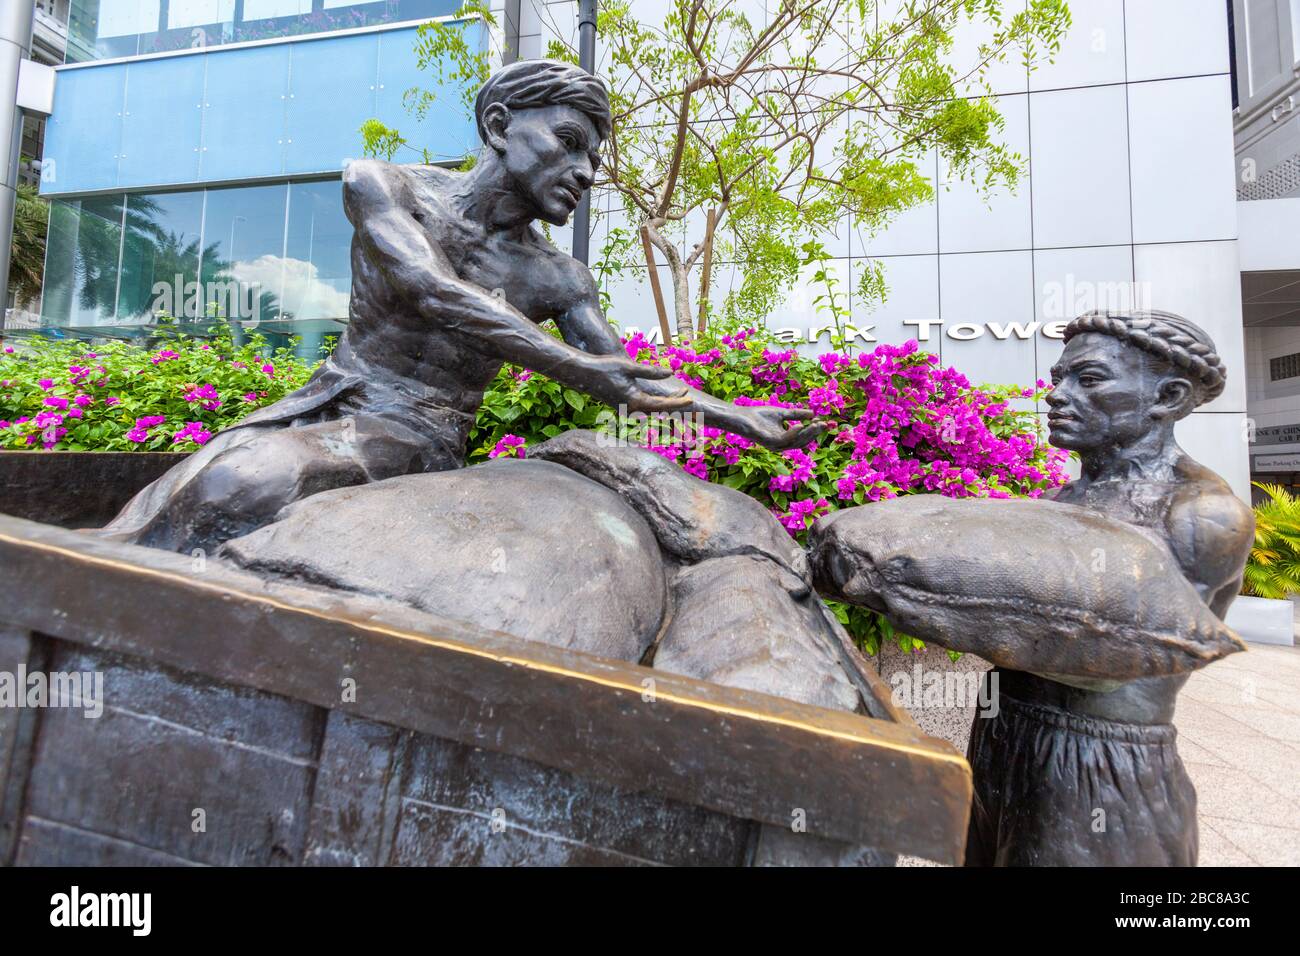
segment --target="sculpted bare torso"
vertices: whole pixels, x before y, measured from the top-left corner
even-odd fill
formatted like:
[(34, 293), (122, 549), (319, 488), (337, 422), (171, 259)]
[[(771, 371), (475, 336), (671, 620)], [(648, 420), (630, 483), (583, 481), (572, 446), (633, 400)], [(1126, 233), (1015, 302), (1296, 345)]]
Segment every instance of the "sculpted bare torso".
[[(461, 215), (447, 200), (457, 174), (433, 166), (387, 166), (380, 174), (400, 181), (393, 184), (413, 225), (459, 279), (498, 296), (525, 317), (537, 323), (560, 317), (569, 305), (583, 301), (585, 289), (575, 261), (556, 250), (534, 226), (527, 226), (510, 236), (491, 232)], [(472, 414), (503, 362), (485, 350), (485, 343), (462, 332), (455, 314), (426, 316), (394, 288), (384, 272), (369, 267), (363, 242), (357, 237), (352, 248), (353, 288), (349, 324), (336, 359), (345, 363), (351, 355), (427, 390), (432, 401)]]
[[(1240, 585), (1242, 544), (1253, 532), (1252, 514), (1220, 477), (1179, 451), (1172, 461), (1141, 478), (1098, 481), (1078, 480), (1063, 487), (1053, 500), (1083, 506), (1149, 531), (1171, 549), (1185, 575), (1216, 615), (1223, 616)], [(1103, 693), (1020, 672), (1001, 670), (1001, 688), (1013, 697), (1056, 706), (1075, 714), (1140, 724), (1164, 724), (1172, 721), (1177, 695), (1190, 675), (1142, 678)]]

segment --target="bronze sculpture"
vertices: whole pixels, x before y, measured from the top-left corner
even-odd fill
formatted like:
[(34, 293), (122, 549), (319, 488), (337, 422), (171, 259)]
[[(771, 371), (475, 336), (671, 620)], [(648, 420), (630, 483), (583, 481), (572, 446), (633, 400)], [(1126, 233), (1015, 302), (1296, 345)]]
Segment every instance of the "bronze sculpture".
[[(849, 509), (814, 529), (812, 566), (769, 515), (739, 492), (698, 482), (647, 450), (607, 447), (584, 433), (568, 433), (531, 451), (538, 462), (500, 462), (463, 471), (467, 437), (485, 389), (504, 362), (518, 363), (630, 411), (698, 410), (711, 423), (777, 450), (805, 445), (821, 432), (806, 410), (732, 406), (670, 379), (666, 369), (630, 362), (601, 312), (590, 272), (546, 242), (531, 221), (563, 224), (593, 180), (611, 117), (601, 82), (564, 63), (524, 60), (492, 76), (476, 103), (484, 156), (468, 174), (364, 160), (347, 167), (344, 205), (355, 228), (350, 325), (334, 353), (302, 389), (228, 430), (139, 494), (103, 532), (124, 541), (175, 551), (212, 550), (216, 559), (263, 575), (448, 613), (481, 626), (832, 708), (852, 710), (865, 706), (852, 649), (815, 591), (891, 611), (863, 571), (874, 558), (829, 529), (878, 520), (890, 502)], [(969, 754), (976, 786), (966, 862), (973, 864), (1086, 863), (1192, 864), (1196, 854), (1195, 795), (1174, 747), (1173, 707), (1188, 670), (1234, 649), (1234, 637), (1202, 614), (1187, 642), (1160, 665), (1107, 647), (1069, 657), (1051, 640), (1003, 626), (1002, 649), (985, 655), (998, 665), (999, 715), (974, 723)], [(1070, 323), (1050, 402), (1051, 441), (1080, 455), (1084, 474), (1054, 499), (1146, 531), (1218, 619), (1236, 594), (1251, 537), (1251, 514), (1218, 477), (1186, 457), (1173, 438), (1174, 423), (1223, 390), (1224, 370), (1208, 336), (1190, 322), (1167, 313), (1087, 314)], [(531, 547), (505, 589), (482, 548), (505, 525), (529, 530)], [(959, 500), (941, 505), (974, 530), (987, 520)], [(1089, 640), (1102, 610), (1082, 608), (1076, 632)], [(382, 532), (397, 513), (407, 518), (392, 554)], [(945, 595), (932, 592), (929, 610), (943, 641)], [(978, 563), (983, 556), (958, 536), (952, 560)], [(542, 528), (525, 520), (528, 509), (563, 516)], [(571, 503), (589, 526), (570, 530), (563, 510)], [(609, 595), (584, 590), (597, 574), (609, 574)], [(634, 596), (626, 582), (649, 579), (654, 588)], [(548, 564), (546, 549), (583, 548)], [(543, 622), (533, 597), (554, 595)], [(554, 319), (563, 342), (538, 327)], [(1183, 605), (1173, 626), (1196, 617)], [(427, 555), (456, 555), (430, 568)]]
[[(303, 388), (244, 420), (140, 493), (104, 531), (117, 539), (176, 551), (207, 550), (268, 523), (285, 505), (325, 490), (464, 465), (466, 439), (485, 390), (503, 362), (517, 363), (629, 411), (697, 411), (711, 424), (778, 450), (804, 444), (820, 433), (820, 426), (784, 424), (812, 416), (807, 410), (734, 406), (669, 379), (670, 370), (631, 362), (600, 309), (596, 286), (587, 268), (551, 245), (532, 224), (535, 219), (562, 226), (592, 183), (612, 120), (603, 82), (566, 63), (533, 59), (512, 64), (495, 73), (477, 94), (476, 114), (485, 149), (469, 173), (367, 160), (350, 163), (343, 177), (345, 210), (354, 227), (350, 323), (334, 352)], [(554, 319), (564, 342), (538, 327)]]
[[(1086, 675), (1051, 671), (1062, 650), (1030, 627), (1007, 644), (982, 651), (993, 661), (999, 708), (997, 717), (974, 719), (969, 750), (975, 787), (966, 859), (968, 865), (1195, 865), (1197, 849), (1196, 796), (1176, 750), (1173, 720), (1176, 697), (1191, 669), (1234, 649), (1231, 633), (1212, 638), (1214, 649), (1158, 670), (1117, 646), (1089, 661)], [(1066, 347), (1052, 374), (1055, 387), (1048, 397), (1050, 441), (1079, 454), (1083, 473), (1040, 509), (1063, 503), (1124, 522), (1162, 543), (1201, 601), (1221, 620), (1241, 585), (1243, 568), (1252, 543), (1253, 515), (1221, 478), (1187, 456), (1174, 439), (1174, 424), (1223, 391), (1226, 371), (1207, 333), (1186, 319), (1162, 311), (1119, 314), (1096, 312), (1079, 316), (1065, 329)], [(869, 556), (855, 556), (844, 525), (870, 519), (870, 504), (824, 520), (815, 531), (813, 564), (819, 591), (874, 605), (885, 598), (855, 566)], [(1142, 593), (1152, 584), (1139, 567), (1126, 577), (1107, 565), (1104, 544), (1091, 571), (1103, 585), (1124, 591), (1112, 601), (1162, 602), (1167, 593)], [(1083, 638), (1096, 640), (1095, 623), (1085, 614), (1080, 622)], [(990, 602), (986, 611), (994, 625), (1010, 613)], [(962, 501), (951, 501), (947, 512), (957, 523), (963, 519)], [(936, 623), (944, 618), (943, 595), (928, 612)], [(977, 556), (956, 554), (953, 567)]]

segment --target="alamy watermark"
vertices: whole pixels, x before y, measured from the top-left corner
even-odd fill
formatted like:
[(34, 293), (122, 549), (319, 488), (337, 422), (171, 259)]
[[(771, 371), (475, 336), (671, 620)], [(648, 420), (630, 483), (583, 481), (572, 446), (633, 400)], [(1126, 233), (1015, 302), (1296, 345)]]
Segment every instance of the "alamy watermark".
[(202, 283), (196, 280), (186, 281), (182, 274), (176, 274), (171, 281), (161, 280), (154, 283), (151, 290), (153, 297), (151, 312), (155, 315), (165, 313), (176, 318), (195, 319), (206, 317), (213, 313), (219, 317), (237, 320), (247, 328), (255, 328), (260, 320), (258, 305), (261, 297), (261, 285), (255, 282), (251, 283), (233, 279), (211, 280)]
[(25, 665), (20, 664), (16, 672), (0, 671), (0, 708), (63, 708), (82, 709), (84, 717), (94, 719), (103, 715), (103, 672), (56, 672), (28, 671)]
[(999, 677), (997, 671), (986, 673), (928, 669), (918, 660), (914, 664), (911, 671), (900, 671), (893, 674), (889, 679), (892, 689), (891, 698), (895, 705), (911, 710), (924, 709), (962, 709), (975, 707), (979, 717), (990, 718), (996, 717), (999, 711), (998, 697)]
[(607, 447), (635, 446), (668, 447), (688, 442), (700, 434), (705, 425), (704, 415), (700, 412), (658, 412), (648, 413), (629, 410), (625, 404), (620, 404), (616, 410), (604, 409), (597, 418), (595, 426), (597, 444)]

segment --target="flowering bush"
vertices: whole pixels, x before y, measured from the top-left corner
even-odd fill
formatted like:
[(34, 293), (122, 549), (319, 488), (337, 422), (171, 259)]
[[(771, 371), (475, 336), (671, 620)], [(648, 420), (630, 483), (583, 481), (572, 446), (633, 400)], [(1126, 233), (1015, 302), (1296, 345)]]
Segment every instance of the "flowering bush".
[(313, 368), (286, 349), (270, 350), (264, 338), (253, 336), (246, 344), (236, 345), (226, 330), (204, 340), (173, 333), (150, 349), (119, 342), (90, 346), (80, 341), (33, 338), (5, 345), (0, 356), (0, 448), (40, 450), (193, 451), (221, 429), (237, 422), (253, 410), (273, 402), (305, 383)]
[[(975, 387), (956, 369), (940, 367), (937, 357), (920, 352), (915, 341), (901, 347), (883, 345), (863, 355), (829, 353), (810, 359), (751, 329), (736, 334), (700, 337), (688, 347), (656, 347), (637, 334), (624, 341), (629, 356), (641, 362), (668, 364), (682, 381), (738, 404), (809, 408), (830, 425), (827, 434), (803, 447), (779, 454), (721, 430), (687, 422), (664, 435), (653, 420), (632, 437), (699, 478), (724, 484), (758, 499), (801, 543), (815, 518), (839, 508), (913, 493), (937, 493), (952, 497), (1036, 497), (1064, 483), (1066, 453), (1048, 446), (1032, 413), (1013, 409), (1013, 400), (1039, 398), (1046, 386), (1041, 380), (1034, 388)], [(573, 427), (592, 428), (612, 423), (610, 409), (540, 376), (505, 368), (487, 395), (473, 436), (471, 459), (526, 455), (526, 446)], [(895, 634), (883, 617), (860, 608), (832, 605), (837, 615), (863, 647), (874, 654), (881, 639), (895, 638), (906, 649), (913, 639)]]

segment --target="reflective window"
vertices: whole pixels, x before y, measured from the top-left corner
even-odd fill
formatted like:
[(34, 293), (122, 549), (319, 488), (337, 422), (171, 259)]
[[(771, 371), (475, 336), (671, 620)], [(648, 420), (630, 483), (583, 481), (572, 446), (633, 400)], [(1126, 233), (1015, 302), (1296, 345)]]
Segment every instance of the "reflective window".
[(452, 15), (460, 7), (460, 0), (316, 0), (197, 0), (96, 0), (71, 0), (66, 63), (165, 52), (230, 43), (328, 32)]
[(162, 194), (131, 194), (127, 196), (124, 238), (121, 259), (117, 314), (118, 323), (149, 322), (163, 312), (175, 318), (198, 318), (196, 306), (200, 300), (194, 296), (199, 269), (203, 200), (202, 192)]
[(347, 318), (350, 293), (350, 247), (353, 230), (342, 209), (342, 185), (336, 181), (291, 184), (289, 196), (289, 212), (283, 276), (282, 309), (284, 316), (296, 320), (343, 319)]
[(279, 317), (283, 267), (287, 184), (207, 190), (202, 267), (205, 284), (205, 306), (208, 316), (267, 322)]
[(86, 326), (112, 324), (115, 311), (122, 229), (123, 196), (116, 195), (73, 201), (52, 202), (48, 234), (42, 314), (42, 326)]
[(342, 210), (342, 184), (335, 180), (163, 193), (136, 193), (51, 202), (41, 321), (45, 327), (114, 326), (126, 331), (157, 321), (161, 312), (177, 320), (235, 319), (248, 324), (253, 319), (265, 334), (302, 336), (301, 355), (315, 358), (322, 339), (338, 333), (349, 315), (351, 226)]

